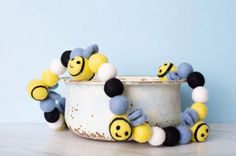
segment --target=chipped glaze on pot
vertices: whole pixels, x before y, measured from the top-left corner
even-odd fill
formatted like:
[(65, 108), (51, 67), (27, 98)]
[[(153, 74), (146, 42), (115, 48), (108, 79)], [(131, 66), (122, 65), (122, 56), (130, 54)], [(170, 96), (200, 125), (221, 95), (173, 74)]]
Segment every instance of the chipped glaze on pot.
[[(109, 98), (104, 92), (104, 82), (100, 82), (96, 80), (90, 81), (80, 81), (80, 82), (69, 79), (65, 79), (66, 87), (66, 102), (65, 119), (69, 129), (79, 136), (92, 139), (100, 140), (113, 141), (109, 133), (108, 127), (111, 120), (114, 115), (109, 109)], [(146, 115), (148, 116), (148, 120), (151, 126), (159, 126), (163, 127), (171, 125), (176, 125), (179, 121), (179, 116), (181, 111), (180, 104), (180, 85), (182, 81), (173, 81), (163, 82), (159, 81), (157, 77), (118, 77), (123, 83), (125, 88), (124, 95), (127, 96), (129, 103), (129, 112), (137, 108), (141, 108)]]

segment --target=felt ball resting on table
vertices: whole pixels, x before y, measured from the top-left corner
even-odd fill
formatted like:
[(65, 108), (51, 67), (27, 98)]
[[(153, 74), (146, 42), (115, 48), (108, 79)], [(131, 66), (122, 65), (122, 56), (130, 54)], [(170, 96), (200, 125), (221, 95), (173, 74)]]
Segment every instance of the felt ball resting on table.
[(151, 138), (152, 134), (152, 129), (149, 124), (145, 123), (142, 124), (137, 126), (136, 125), (133, 129), (132, 136), (133, 140), (137, 141), (135, 142), (144, 143), (146, 142)]
[(158, 146), (162, 145), (165, 140), (166, 136), (165, 132), (162, 128), (158, 127), (152, 127), (152, 135), (150, 139), (148, 141), (150, 145), (154, 146)]
[(189, 143), (192, 137), (192, 133), (189, 127), (187, 126), (181, 125), (180, 124), (177, 128), (180, 134), (180, 138), (179, 143), (181, 144), (185, 144)]
[(208, 138), (209, 132), (209, 126), (205, 123), (203, 121), (199, 121), (197, 122), (191, 127), (192, 137), (192, 141), (197, 142), (203, 142)]
[(173, 146), (177, 144), (178, 144), (178, 143), (180, 139), (180, 134), (178, 130), (177, 129), (177, 128), (170, 126), (167, 127), (163, 129), (165, 132), (166, 136), (165, 140), (163, 144), (166, 146)]

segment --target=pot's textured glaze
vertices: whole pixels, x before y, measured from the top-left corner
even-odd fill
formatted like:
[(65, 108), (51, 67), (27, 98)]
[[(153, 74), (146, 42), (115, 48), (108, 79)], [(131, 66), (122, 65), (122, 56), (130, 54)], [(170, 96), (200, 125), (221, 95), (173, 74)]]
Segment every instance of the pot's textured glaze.
[[(66, 79), (66, 104), (65, 119), (68, 126), (74, 133), (82, 137), (99, 140), (113, 141), (109, 133), (108, 127), (111, 120), (114, 115), (110, 112), (109, 107), (109, 98), (104, 92), (104, 83), (95, 80), (87, 82), (80, 82)], [(179, 121), (179, 116), (181, 111), (180, 102), (180, 87), (181, 81), (176, 81), (160, 82), (157, 78), (151, 77), (118, 77), (123, 83), (125, 88), (125, 92), (123, 94), (127, 96), (129, 101), (129, 112), (137, 108), (142, 108), (144, 112), (148, 117), (149, 125), (156, 126), (154, 125), (163, 127), (171, 125), (176, 125)]]

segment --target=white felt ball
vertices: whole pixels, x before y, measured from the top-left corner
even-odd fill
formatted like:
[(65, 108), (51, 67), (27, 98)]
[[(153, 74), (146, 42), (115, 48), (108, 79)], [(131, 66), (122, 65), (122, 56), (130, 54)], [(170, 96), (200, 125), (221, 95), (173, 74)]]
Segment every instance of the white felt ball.
[(105, 63), (101, 65), (98, 70), (97, 75), (98, 73), (98, 77), (101, 81), (105, 81), (104, 82), (112, 78), (115, 78), (117, 74), (117, 70), (116, 68), (113, 64), (109, 63)]
[(67, 68), (62, 65), (64, 64), (62, 64), (60, 59), (55, 59), (51, 62), (50, 66), (50, 70), (54, 73), (58, 75), (63, 75), (61, 74), (65, 73), (66, 69)]
[(193, 89), (192, 94), (192, 98), (194, 102), (206, 103), (208, 100), (208, 91), (205, 87), (199, 86), (200, 87), (195, 87), (197, 88)]
[(162, 145), (165, 140), (166, 136), (165, 132), (162, 128), (158, 127), (152, 127), (152, 131), (153, 131), (152, 137), (148, 140), (149, 144), (153, 146), (158, 146)]
[(60, 118), (55, 122), (53, 123), (47, 122), (48, 127), (54, 130), (61, 130), (65, 129), (66, 126), (65, 125), (64, 115), (60, 114)]

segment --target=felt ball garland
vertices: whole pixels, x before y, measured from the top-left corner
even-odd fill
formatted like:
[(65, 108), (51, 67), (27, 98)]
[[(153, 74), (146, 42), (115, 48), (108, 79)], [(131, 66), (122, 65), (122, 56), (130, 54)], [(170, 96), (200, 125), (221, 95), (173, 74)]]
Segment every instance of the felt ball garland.
[[(68, 68), (69, 62), (76, 58), (84, 60), (89, 58), (92, 54), (98, 53), (98, 46), (94, 44), (84, 49), (80, 48), (77, 48), (73, 50), (68, 50), (62, 53), (61, 57), (52, 61), (48, 70), (45, 70), (42, 74), (42, 79), (35, 79), (29, 82), (27, 87), (27, 91), (29, 95), (35, 100), (40, 102), (40, 108), (44, 113), (44, 117), (49, 127), (55, 130), (60, 130), (67, 127), (66, 126), (64, 118), (65, 106), (65, 98), (60, 95), (52, 90), (58, 87), (59, 75), (63, 75)], [(76, 68), (72, 67), (76, 70), (74, 71), (79, 70), (79, 73), (81, 80), (89, 80), (93, 78), (94, 74), (95, 73), (91, 73), (88, 67), (88, 60), (85, 64)], [(76, 60), (76, 64), (81, 64), (84, 62), (79, 62), (79, 60)]]
[(206, 140), (209, 134), (209, 126), (203, 121), (209, 112), (205, 104), (208, 100), (208, 90), (204, 87), (205, 83), (205, 79), (202, 73), (195, 71), (190, 63), (181, 63), (178, 67), (171, 63), (163, 63), (158, 70), (158, 76), (161, 81), (171, 81), (186, 80), (189, 86), (193, 89), (192, 96), (194, 103), (191, 107), (186, 109), (180, 116), (181, 123), (175, 127), (174, 126), (170, 126), (162, 128), (157, 126), (151, 127), (148, 122), (148, 116), (140, 109), (138, 109), (128, 112), (129, 106), (127, 97), (123, 95), (124, 89), (124, 85), (117, 77), (117, 70), (115, 66), (108, 62), (108, 58), (103, 54), (98, 52), (99, 48), (95, 43), (85, 48), (77, 48), (73, 50), (68, 50), (64, 52), (59, 59), (54, 59), (51, 63), (49, 69), (44, 71), (41, 79), (37, 79), (30, 81), (27, 87), (28, 94), (35, 100), (40, 102), (40, 108), (44, 113), (44, 117), (49, 127), (55, 130), (61, 130), (67, 127), (66, 126), (64, 117), (65, 105), (65, 98), (59, 94), (52, 90), (58, 86), (59, 76), (65, 73), (66, 69), (73, 79), (83, 81), (88, 81), (92, 79), (96, 73), (99, 79), (104, 82), (104, 92), (110, 98), (108, 106), (110, 110), (114, 115), (109, 125), (109, 131), (112, 139), (119, 141), (125, 141), (131, 139), (142, 144), (147, 142), (152, 146), (159, 146), (163, 145), (168, 146), (173, 146), (177, 144), (186, 144), (191, 141), (198, 142), (202, 142)]
[[(165, 80), (179, 80), (179, 76), (181, 80), (186, 80), (189, 86), (193, 89), (192, 94), (192, 98), (194, 102), (194, 104), (190, 107), (192, 108), (187, 108), (180, 116), (181, 124), (186, 127), (182, 127), (182, 126), (177, 128), (179, 131), (180, 135), (180, 139), (179, 143), (182, 144), (186, 144), (189, 139), (189, 130), (186, 129), (190, 127), (192, 134), (192, 139), (190, 140), (197, 142), (202, 142), (206, 140), (209, 134), (209, 126), (205, 123), (203, 121), (206, 117), (208, 113), (208, 110), (205, 104), (208, 100), (208, 90), (204, 87), (205, 83), (205, 79), (202, 73), (193, 70), (193, 67), (188, 63), (182, 63), (178, 66), (177, 71), (172, 71), (167, 69), (165, 65), (168, 65), (168, 63), (164, 63), (159, 69), (158, 72), (158, 76), (163, 69), (167, 71), (168, 72), (165, 72), (167, 79)], [(159, 80), (166, 81), (162, 79), (161, 79)]]

